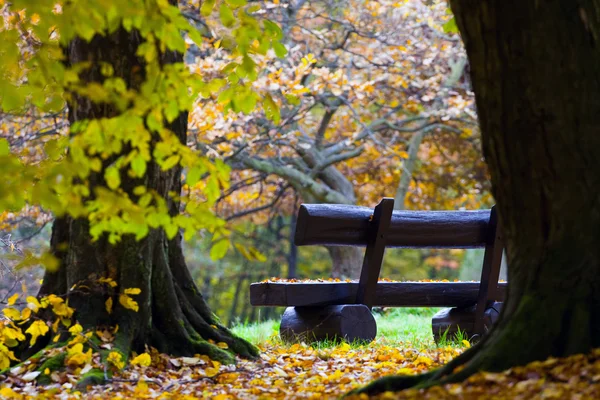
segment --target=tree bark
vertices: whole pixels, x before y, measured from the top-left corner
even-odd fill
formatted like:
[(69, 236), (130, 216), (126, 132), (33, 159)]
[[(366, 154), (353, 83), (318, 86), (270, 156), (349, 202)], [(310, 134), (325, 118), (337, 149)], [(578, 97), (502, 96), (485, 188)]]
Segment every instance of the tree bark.
[[(236, 337), (222, 325), (211, 311), (195, 284), (186, 266), (181, 247), (181, 233), (170, 241), (162, 230), (152, 230), (144, 239), (137, 241), (131, 236), (126, 236), (118, 243), (113, 245), (104, 237), (94, 243), (90, 238), (88, 220), (60, 217), (54, 223), (50, 247), (62, 262), (57, 273), (47, 272), (39, 294), (67, 295), (70, 306), (76, 310), (75, 319), (86, 329), (93, 329), (100, 325), (119, 326), (115, 341), (116, 347), (127, 356), (131, 351), (143, 352), (146, 345), (155, 347), (162, 352), (179, 355), (205, 354), (216, 360), (232, 362), (234, 353), (247, 357), (257, 356), (257, 349), (245, 341)], [(77, 39), (71, 42), (66, 51), (66, 63), (73, 64), (83, 61), (90, 61), (92, 66), (80, 74), (80, 79), (87, 82), (102, 82), (103, 78), (100, 72), (101, 63), (111, 63), (115, 75), (122, 78), (130, 88), (138, 89), (144, 78), (144, 61), (135, 55), (141, 40), (137, 32), (120, 29), (113, 34), (95, 37), (89, 42)], [(177, 215), (180, 204), (169, 196), (169, 192), (181, 193), (181, 166), (164, 171), (155, 163), (148, 163), (146, 176), (142, 179), (132, 178), (125, 173), (121, 174), (121, 188), (134, 198), (132, 191), (134, 187), (142, 184), (158, 193), (168, 202), (171, 215)], [(70, 124), (82, 120), (114, 117), (118, 113), (111, 104), (97, 103), (88, 98), (72, 94), (68, 102)], [(115, 289), (122, 292), (124, 288), (141, 288), (141, 293), (135, 299), (139, 305), (139, 311), (135, 312), (120, 305), (118, 295), (114, 296), (112, 314), (106, 311), (105, 303), (109, 296), (106, 287), (96, 283), (100, 277), (112, 278), (118, 285)], [(176, 134), (182, 143), (186, 143), (187, 125), (187, 113), (183, 113), (168, 127)], [(94, 194), (94, 189), (104, 185), (103, 172), (90, 176), (90, 192)], [(182, 54), (166, 52), (161, 55), (161, 63), (182, 62)], [(210, 343), (226, 342), (231, 351), (226, 351)], [(104, 167), (114, 160), (105, 161)], [(89, 290), (77, 290), (85, 287)]]
[[(425, 387), (440, 383), (460, 381), (479, 370), (498, 371), (537, 360), (587, 352), (600, 345), (600, 206), (598, 199), (600, 180), (598, 118), (600, 114), (600, 56), (598, 39), (600, 34), (600, 0), (534, 2), (482, 0), (451, 0), (451, 6), (467, 50), (481, 128), (484, 155), (490, 171), (494, 196), (503, 225), (508, 257), (508, 298), (498, 324), (480, 343), (438, 371), (412, 378), (393, 377), (373, 383), (366, 391), (372, 393), (415, 386)], [(463, 363), (465, 367), (454, 374), (454, 369)]]
[(332, 277), (342, 279), (359, 279), (362, 265), (364, 249), (348, 246), (325, 246), (329, 252), (332, 262)]

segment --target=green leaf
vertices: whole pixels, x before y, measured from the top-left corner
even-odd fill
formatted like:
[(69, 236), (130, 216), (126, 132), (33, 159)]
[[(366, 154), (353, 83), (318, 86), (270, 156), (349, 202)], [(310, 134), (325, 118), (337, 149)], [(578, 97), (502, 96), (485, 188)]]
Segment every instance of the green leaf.
[(225, 27), (232, 27), (235, 23), (235, 17), (230, 7), (229, 7), (224, 3), (220, 5), (220, 10), (219, 12), (221, 21)]
[(247, 1), (245, 0), (226, 0), (227, 4), (228, 4), (234, 8), (238, 8), (243, 6), (247, 4)]
[(107, 168), (105, 172), (104, 176), (106, 183), (110, 189), (114, 190), (118, 188), (120, 185), (121, 181), (119, 171), (115, 166), (110, 166), (112, 167)]
[(215, 0), (206, 0), (202, 2), (202, 7), (201, 5), (200, 11), (203, 16), (208, 16), (211, 14), (216, 2)]
[(282, 58), (286, 56), (288, 51), (286, 47), (278, 41), (273, 41), (272, 44), (273, 50), (274, 50), (277, 57)]
[(265, 31), (265, 33), (274, 38), (275, 39), (279, 40), (283, 38), (283, 33), (280, 27), (275, 23), (269, 20), (265, 20), (264, 19), (263, 24)]
[(446, 33), (450, 34), (454, 34), (459, 33), (458, 27), (457, 27), (455, 18), (453, 16), (453, 18), (443, 25), (443, 31)]
[(169, 157), (162, 163), (162, 165), (161, 166), (163, 170), (167, 170), (175, 166), (179, 162), (180, 158), (180, 156), (178, 155), (173, 155)]
[(10, 147), (8, 141), (4, 138), (0, 138), (0, 156), (5, 156), (10, 154)]
[(199, 180), (201, 176), (202, 172), (199, 168), (196, 167), (192, 167), (188, 172), (186, 178), (186, 183), (190, 186), (194, 186)]
[(263, 99), (263, 103), (265, 114), (268, 118), (277, 124), (280, 120), (280, 112), (279, 108), (270, 95), (266, 94)]
[(235, 99), (234, 103), (236, 111), (241, 111), (246, 114), (251, 113), (254, 109), (256, 105), (257, 101), (257, 95), (252, 92)]
[(6, 111), (6, 112), (22, 108), (24, 104), (25, 100), (24, 96), (20, 92), (17, 87), (16, 87), (11, 84), (7, 83), (2, 88), (2, 102), (1, 104), (2, 110)]
[(292, 105), (299, 105), (300, 103), (300, 98), (297, 96), (289, 94), (288, 94), (286, 95), (285, 96), (286, 100)]
[(164, 113), (165, 117), (168, 122), (172, 122), (179, 116), (180, 112), (180, 110), (178, 105), (176, 101), (170, 101), (164, 109)]
[(137, 177), (141, 177), (145, 174), (146, 170), (146, 162), (141, 154), (138, 153), (133, 159), (131, 162), (131, 169), (133, 170)]
[(212, 260), (218, 260), (223, 258), (226, 254), (228, 250), (229, 246), (229, 242), (225, 239), (221, 239), (212, 245), (210, 252), (210, 256)]

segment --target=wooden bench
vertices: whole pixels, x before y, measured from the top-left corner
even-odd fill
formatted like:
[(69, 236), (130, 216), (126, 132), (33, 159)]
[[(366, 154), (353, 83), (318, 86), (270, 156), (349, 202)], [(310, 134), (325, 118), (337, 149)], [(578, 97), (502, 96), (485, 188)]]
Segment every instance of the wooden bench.
[[(351, 340), (373, 341), (378, 330), (370, 309), (374, 306), (401, 307), (454, 307), (439, 312), (433, 317), (432, 326), (435, 340), (448, 331), (449, 339), (459, 328), (470, 336), (483, 334), (497, 319), (506, 291), (506, 283), (498, 283), (503, 245), (495, 209), (472, 211), (393, 211), (394, 199), (384, 198), (374, 210), (364, 207), (327, 204), (305, 204), (300, 207), (295, 234), (295, 245), (362, 246), (366, 249), (359, 282), (269, 282), (253, 283), (250, 288), (250, 303), (255, 306), (287, 306), (281, 322), (280, 335), (284, 341), (319, 340), (336, 337)], [(480, 282), (378, 282), (385, 247), (414, 248), (486, 248)]]

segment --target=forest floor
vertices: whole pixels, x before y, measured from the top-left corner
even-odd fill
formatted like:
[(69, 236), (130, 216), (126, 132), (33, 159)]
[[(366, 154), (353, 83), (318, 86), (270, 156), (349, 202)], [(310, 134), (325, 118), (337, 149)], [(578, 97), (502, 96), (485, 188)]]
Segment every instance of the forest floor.
[[(174, 358), (151, 351), (146, 361), (126, 368), (113, 376), (106, 385), (89, 387), (84, 393), (75, 386), (87, 367), (70, 369), (64, 372), (50, 372), (51, 385), (39, 386), (34, 383), (39, 374), (26, 364), (0, 377), (0, 399), (33, 399), (53, 398), (62, 399), (88, 398), (109, 399), (117, 398), (204, 399), (292, 399), (297, 398), (334, 399), (377, 378), (392, 374), (417, 374), (442, 365), (469, 347), (469, 342), (459, 337), (436, 345), (431, 338), (431, 317), (436, 310), (416, 309), (393, 309), (377, 316), (379, 333), (376, 341), (367, 345), (340, 343), (301, 344), (287, 345), (280, 342), (277, 335), (277, 321), (236, 327), (235, 332), (260, 346), (261, 355), (259, 360), (238, 360), (237, 365), (223, 365), (204, 356)], [(600, 398), (600, 351), (586, 356), (581, 355), (562, 360), (551, 359), (497, 374), (480, 373), (462, 384), (448, 385), (423, 391), (405, 391), (402, 395), (386, 393), (379, 398), (440, 399), (503, 399), (572, 398), (577, 399)], [(94, 357), (89, 367), (100, 359)]]

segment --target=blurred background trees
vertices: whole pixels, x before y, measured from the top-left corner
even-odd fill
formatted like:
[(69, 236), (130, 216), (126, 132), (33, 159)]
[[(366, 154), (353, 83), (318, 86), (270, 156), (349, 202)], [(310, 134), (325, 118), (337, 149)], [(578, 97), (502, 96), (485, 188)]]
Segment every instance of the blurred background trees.
[[(216, 247), (212, 236), (203, 231), (184, 245), (191, 273), (216, 314), (227, 324), (273, 317), (280, 310), (252, 308), (248, 301), (248, 284), (271, 277), (294, 278), (356, 278), (362, 259), (362, 249), (297, 248), (293, 246), (294, 216), (301, 202), (354, 204), (372, 207), (384, 196), (395, 197), (397, 209), (478, 209), (492, 206), (488, 179), (480, 149), (479, 134), (465, 53), (445, 1), (277, 0), (251, 3), (252, 14), (275, 21), (281, 26), (284, 47), (263, 55), (258, 52), (242, 60), (249, 75), (260, 69), (250, 91), (239, 88), (219, 90), (231, 73), (232, 61), (241, 58), (232, 46), (231, 15), (217, 6), (209, 16), (202, 12), (199, 1), (181, 1), (181, 7), (205, 39), (199, 48), (190, 40), (186, 60), (190, 70), (215, 81), (204, 97), (199, 98), (189, 120), (189, 146), (231, 166), (231, 182), (215, 205), (216, 213), (225, 220), (232, 236)], [(0, 301), (8, 297), (22, 281), (33, 293), (41, 275), (35, 268), (15, 268), (30, 252), (39, 253), (48, 238), (51, 215), (38, 208), (29, 207), (17, 214), (5, 212), (0, 215), (0, 245), (4, 254), (0, 268)], [(446, 279), (477, 279), (482, 257), (477, 251), (389, 250), (386, 257), (381, 276), (397, 280)], [(0, 115), (0, 135), (32, 162), (43, 159), (45, 138), (66, 134), (67, 122), (63, 112), (44, 115)], [(201, 180), (193, 187), (184, 186), (186, 194), (200, 197), (208, 182)], [(261, 97), (263, 106), (253, 109)]]

